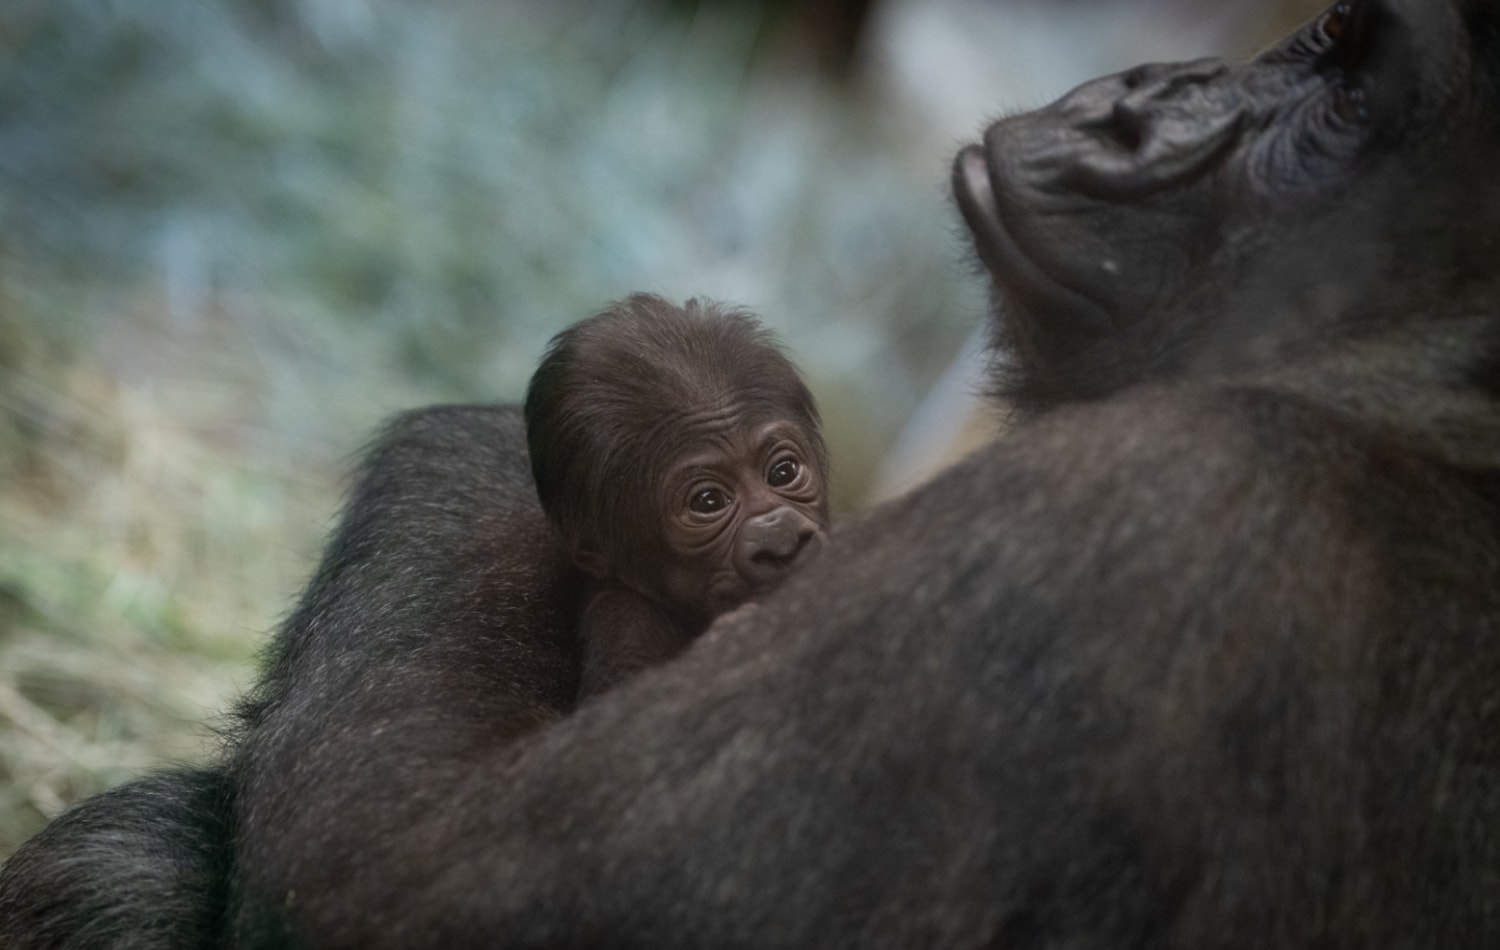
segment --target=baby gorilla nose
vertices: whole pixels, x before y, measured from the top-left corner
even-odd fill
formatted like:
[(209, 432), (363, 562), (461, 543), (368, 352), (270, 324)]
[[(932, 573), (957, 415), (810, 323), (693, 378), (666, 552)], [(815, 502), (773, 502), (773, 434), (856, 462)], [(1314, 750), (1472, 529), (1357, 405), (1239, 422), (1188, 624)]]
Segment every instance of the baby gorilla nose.
[(764, 585), (777, 579), (805, 552), (817, 547), (822, 539), (818, 524), (792, 508), (784, 507), (749, 519), (742, 526), (736, 548), (735, 565), (741, 576), (757, 585)]

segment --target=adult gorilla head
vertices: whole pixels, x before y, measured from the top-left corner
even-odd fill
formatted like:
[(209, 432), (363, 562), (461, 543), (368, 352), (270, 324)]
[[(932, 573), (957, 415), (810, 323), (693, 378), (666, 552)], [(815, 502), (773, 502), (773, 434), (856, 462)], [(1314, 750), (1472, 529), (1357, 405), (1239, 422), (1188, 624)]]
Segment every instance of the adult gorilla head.
[(1312, 344), (1381, 324), (1468, 312), (1494, 301), (1497, 206), (1491, 181), (1500, 133), (1500, 7), (1487, 1), (1364, 0), (1339, 3), (1251, 62), (1236, 67), (1219, 60), (1143, 66), (1085, 84), (1049, 107), (998, 122), (954, 163), (954, 189), (979, 254), (1004, 298), (1003, 342), (1016, 370), (1007, 381), (1014, 397), (1030, 406), (1101, 395), (1143, 379), (1278, 360)]

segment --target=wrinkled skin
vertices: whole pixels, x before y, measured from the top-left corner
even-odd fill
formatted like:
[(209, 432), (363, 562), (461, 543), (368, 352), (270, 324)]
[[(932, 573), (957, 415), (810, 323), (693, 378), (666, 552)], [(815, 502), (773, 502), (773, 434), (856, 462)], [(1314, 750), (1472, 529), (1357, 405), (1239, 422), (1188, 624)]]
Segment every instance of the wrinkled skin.
[(663, 607), (692, 637), (703, 631), (714, 618), (773, 588), (796, 564), (823, 545), (829, 520), (824, 477), (813, 442), (790, 417), (767, 421), (747, 417), (737, 406), (724, 411), (683, 413), (670, 424), (681, 433), (681, 450), (664, 464), (660, 487), (650, 502), (654, 530), (634, 543), (635, 552), (621, 552), (628, 569), (605, 574)]
[[(1261, 56), (1239, 67), (1217, 60), (1144, 66), (1087, 83), (1047, 108), (998, 122), (955, 162), (954, 189), (981, 258), (1004, 296), (1003, 336), (1022, 368), (1013, 394), (1030, 406), (1103, 395), (1132, 383), (1263, 363), (1356, 323), (1403, 317), (1433, 301), (1489, 289), (1471, 255), (1487, 252), (1493, 197), (1468, 186), (1433, 188), (1439, 178), (1454, 184), (1474, 180), (1494, 145), (1491, 63), (1483, 43), (1492, 13), (1485, 4), (1441, 5), (1419, 14), (1403, 3), (1339, 4)], [(1415, 255), (1401, 241), (1416, 234), (1438, 246)]]
[[(383, 444), (412, 463), (400, 473), (373, 455), (356, 498), (335, 547), (279, 642), (276, 662), (235, 752), (233, 943), (250, 945), (292, 932), (314, 946), (1466, 948), (1500, 946), (1500, 702), (1500, 294), (1496, 271), (1500, 5), (1478, 0), (1366, 0), (1339, 19), (1334, 47), (1308, 32), (1244, 66), (1156, 67), (1089, 85), (1054, 107), (1000, 122), (954, 168), (958, 201), (996, 286), (1013, 354), (997, 384), (1029, 409), (1007, 435), (930, 484), (834, 534), (824, 551), (748, 612), (735, 611), (677, 660), (643, 673), (567, 718), (494, 732), (503, 710), (470, 708), (490, 690), (519, 705), (545, 678), (513, 678), (478, 649), (460, 672), (441, 654), (483, 626), (499, 645), (546, 628), (526, 616), (532, 581), (370, 574), (411, 556), (462, 568), (461, 523), (498, 512), (495, 493), (452, 503), (441, 530), (413, 538), (399, 517), (456, 467), (417, 448), (448, 430), (509, 425), (501, 409), (409, 417)], [(362, 613), (362, 597), (395, 597), (386, 613)], [(1356, 109), (1335, 93), (1362, 89)]]
[(773, 587), (800, 558), (821, 546), (829, 522), (825, 479), (808, 435), (790, 418), (767, 421), (752, 420), (733, 410), (728, 413), (702, 413), (681, 421), (685, 450), (668, 465), (658, 505), (662, 520), (660, 542), (665, 554), (658, 597), (682, 606), (704, 626), (714, 617)]
[(773, 339), (749, 313), (691, 300), (682, 308), (654, 295), (636, 294), (565, 330), (553, 340), (532, 381), (526, 405), (528, 443), (540, 499), (571, 559), (593, 579), (578, 626), (583, 651), (580, 696), (594, 696), (635, 672), (675, 656), (704, 631), (714, 618), (768, 591), (823, 544), (829, 522), (826, 453), (812, 396)]

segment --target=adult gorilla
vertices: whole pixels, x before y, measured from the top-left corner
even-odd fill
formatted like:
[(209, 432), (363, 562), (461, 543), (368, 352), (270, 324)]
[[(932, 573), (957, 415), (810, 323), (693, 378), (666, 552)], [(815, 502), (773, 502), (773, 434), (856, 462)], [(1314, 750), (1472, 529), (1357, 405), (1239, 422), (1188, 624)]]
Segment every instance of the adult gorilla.
[(447, 410), (407, 418), (372, 456), (349, 512), (252, 705), (233, 762), (233, 940), (334, 946), (541, 946), (1500, 947), (1500, 276), (1496, 261), (1500, 154), (1500, 5), (1486, 0), (1365, 0), (1338, 6), (1252, 63), (1148, 66), (1086, 85), (1047, 109), (1000, 122), (954, 166), (958, 201), (1001, 296), (1014, 360), (1003, 383), (1031, 412), (1002, 442), (853, 526), (755, 610), (731, 616), (678, 660), (646, 672), (559, 722), (558, 682), (567, 678), (541, 591), (552, 589), (520, 487), (500, 479), (521, 445), (504, 410)]

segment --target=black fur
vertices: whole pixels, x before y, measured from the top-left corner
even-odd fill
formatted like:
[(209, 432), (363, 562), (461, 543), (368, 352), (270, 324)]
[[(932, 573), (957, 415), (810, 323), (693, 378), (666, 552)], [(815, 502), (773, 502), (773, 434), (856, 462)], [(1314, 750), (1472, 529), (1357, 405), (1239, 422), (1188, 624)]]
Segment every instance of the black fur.
[[(559, 582), (535, 541), (545, 522), (526, 488), (519, 417), (502, 410), (448, 409), (407, 416), (373, 454), (317, 580), (279, 638), (278, 658), (248, 715), (233, 767), (234, 945), (267, 945), (291, 937), (316, 947), (620, 947), (1475, 948), (1500, 946), (1500, 549), (1500, 279), (1487, 252), (1498, 229), (1494, 5), (1480, 0), (1356, 0), (1355, 46), (1324, 46), (1316, 24), (1248, 66), (1156, 67), (1091, 84), (1053, 109), (1001, 123), (957, 168), (960, 203), (1006, 302), (1029, 413), (1002, 439), (925, 487), (835, 534), (825, 553), (755, 607), (725, 618), (676, 661), (648, 670), (566, 717), (569, 659), (557, 647)], [(1026, 270), (1000, 227), (1017, 231), (1043, 267)]]
[(157, 950), (161, 948), (210, 948), (218, 944), (229, 876), (232, 837), (228, 827), (230, 784), (223, 769), (167, 770), (97, 795), (69, 809), (0, 866), (0, 946), (10, 950)]
[[(578, 659), (572, 631), (581, 578), (564, 557), (534, 496), (520, 412), (500, 408), (450, 407), (406, 414), (394, 422), (369, 453), (339, 527), (306, 594), (278, 637), (263, 681), (241, 710), (243, 734), (230, 769), (240, 790), (235, 819), (244, 827), (236, 859), (247, 870), (237, 895), (239, 940), (275, 945), (285, 939), (282, 913), (322, 894), (390, 886), (406, 866), (423, 875), (419, 859), (384, 848), (432, 813), (448, 793), (508, 752), (514, 739), (567, 714), (578, 691)], [(317, 879), (264, 887), (252, 868), (284, 862)], [(351, 904), (351, 920), (335, 924), (335, 932), (355, 933), (368, 914)], [(379, 841), (380, 855), (370, 855), (364, 845)], [(315, 862), (306, 863), (307, 848), (320, 852)]]

